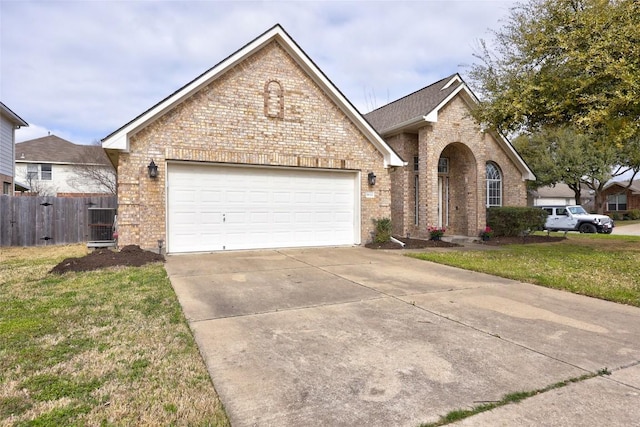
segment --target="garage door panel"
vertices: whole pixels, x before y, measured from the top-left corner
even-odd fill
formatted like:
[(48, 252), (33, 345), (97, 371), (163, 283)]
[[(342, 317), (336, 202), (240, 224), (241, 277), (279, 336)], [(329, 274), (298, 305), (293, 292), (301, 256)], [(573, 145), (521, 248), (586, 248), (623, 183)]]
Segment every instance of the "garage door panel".
[(294, 223), (295, 223), (301, 226), (305, 224), (311, 224), (313, 219), (313, 216), (311, 212), (295, 212), (294, 215)]
[(219, 190), (203, 189), (199, 196), (200, 202), (206, 204), (211, 204), (220, 203), (223, 199), (223, 193)]
[(318, 223), (330, 223), (334, 222), (334, 216), (332, 212), (318, 212), (315, 217), (315, 221)]
[(294, 193), (294, 203), (299, 204), (310, 204), (313, 199), (313, 195), (309, 192), (303, 191), (298, 191)]
[(290, 193), (278, 192), (274, 192), (272, 196), (273, 198), (273, 202), (277, 204), (286, 204), (291, 203), (291, 195)]
[(276, 224), (289, 224), (291, 221), (291, 213), (287, 212), (274, 212), (273, 215), (273, 223)]
[(356, 214), (356, 174), (324, 171), (229, 167), (209, 165), (170, 164), (168, 168), (168, 252), (185, 252), (260, 248), (352, 244), (356, 242), (355, 231), (358, 218)]

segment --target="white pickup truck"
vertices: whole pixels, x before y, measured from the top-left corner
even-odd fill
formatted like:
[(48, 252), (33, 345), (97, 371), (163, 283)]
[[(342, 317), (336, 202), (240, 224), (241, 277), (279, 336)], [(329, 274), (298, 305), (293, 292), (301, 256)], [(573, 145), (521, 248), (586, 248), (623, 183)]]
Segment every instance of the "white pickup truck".
[(547, 212), (548, 216), (545, 223), (545, 229), (549, 231), (577, 231), (581, 233), (603, 233), (610, 234), (614, 227), (614, 223), (612, 219), (606, 215), (590, 214), (580, 205), (572, 206), (538, 206)]

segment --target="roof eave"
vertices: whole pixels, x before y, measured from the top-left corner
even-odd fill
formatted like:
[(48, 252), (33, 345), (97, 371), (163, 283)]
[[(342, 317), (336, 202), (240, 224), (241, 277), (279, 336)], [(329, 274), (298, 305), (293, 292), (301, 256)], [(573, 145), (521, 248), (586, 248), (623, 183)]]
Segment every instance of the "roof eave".
[[(463, 82), (459, 87), (454, 90), (429, 112), (422, 116), (419, 116), (393, 126), (380, 132), (383, 135), (389, 135), (401, 131), (406, 128), (410, 128), (422, 122), (433, 123), (437, 123), (439, 111), (463, 90), (472, 102), (477, 102), (477, 99)], [(443, 90), (449, 87), (452, 83), (461, 82), (459, 79), (454, 77), (442, 88)]]
[(376, 148), (383, 154), (385, 167), (405, 166), (406, 164), (382, 138), (380, 134), (366, 121), (362, 115), (315, 64), (297, 44), (282, 28), (279, 36), (285, 42), (280, 44), (312, 79), (340, 108)]
[(425, 121), (425, 116), (420, 116), (398, 124), (386, 129), (380, 131), (379, 134), (385, 137), (401, 132), (408, 128), (412, 128), (421, 123)]
[(29, 126), (27, 122), (25, 121), (2, 102), (0, 102), (0, 111), (1, 109), (3, 115), (6, 115), (15, 126), (19, 128), (20, 127), (27, 127)]
[(494, 138), (499, 144), (503, 146), (508, 157), (513, 161), (516, 166), (521, 172), (523, 181), (528, 180), (535, 181), (536, 177), (524, 160), (517, 152), (511, 143), (503, 135), (496, 131), (492, 130), (487, 130)]
[(145, 127), (175, 106), (181, 103), (188, 97), (220, 76), (260, 48), (271, 41), (278, 33), (278, 27), (277, 25), (260, 36), (243, 48), (237, 51), (218, 64), (160, 102), (130, 122), (106, 137), (102, 141), (102, 148), (129, 152), (129, 138), (139, 130)]
[(129, 123), (108, 136), (102, 140), (102, 147), (109, 150), (129, 151), (129, 140), (131, 136), (194, 93), (275, 39), (307, 73), (333, 100), (377, 149), (383, 154), (385, 167), (404, 166), (405, 162), (395, 153), (347, 99), (310, 59), (280, 25), (276, 25), (241, 49), (236, 52), (196, 79)]

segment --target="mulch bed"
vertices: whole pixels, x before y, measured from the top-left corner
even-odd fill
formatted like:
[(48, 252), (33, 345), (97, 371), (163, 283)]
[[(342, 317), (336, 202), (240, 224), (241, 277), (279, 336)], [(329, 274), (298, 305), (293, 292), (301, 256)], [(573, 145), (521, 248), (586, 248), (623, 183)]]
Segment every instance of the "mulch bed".
[[(405, 243), (404, 249), (412, 249), (435, 248), (455, 247), (459, 247), (460, 245), (453, 243), (435, 240), (428, 240), (408, 238), (393, 237)], [(402, 249), (402, 246), (392, 241), (388, 241), (390, 242), (378, 243), (373, 242), (365, 244), (365, 247), (372, 249)]]
[[(90, 271), (113, 266), (141, 266), (149, 263), (166, 261), (164, 256), (153, 252), (142, 250), (138, 245), (128, 245), (118, 251), (102, 248), (94, 251), (83, 257), (65, 259), (53, 268), (50, 273), (61, 274), (68, 272)], [(547, 236), (536, 235), (524, 237), (494, 237), (482, 243), (486, 245), (495, 246), (514, 244), (529, 244), (558, 242), (566, 239), (566, 237), (558, 236)], [(462, 246), (458, 244), (442, 241), (395, 237), (406, 244), (404, 249), (446, 248)], [(402, 249), (402, 245), (390, 241), (383, 243), (368, 243), (364, 246), (371, 249)]]
[[(492, 237), (490, 240), (479, 243), (491, 246), (498, 246), (514, 244), (522, 244), (551, 243), (566, 240), (566, 237), (560, 236), (535, 235), (523, 237), (518, 236), (512, 237)], [(405, 243), (404, 249), (444, 248), (449, 247), (458, 247), (462, 245), (441, 241), (402, 238), (394, 236), (397, 239)], [(376, 243), (374, 242), (365, 244), (365, 247), (372, 249), (402, 249), (402, 245), (390, 241), (383, 243)]]
[(141, 266), (149, 263), (166, 261), (164, 256), (153, 252), (142, 250), (138, 245), (129, 245), (124, 247), (119, 251), (102, 248), (94, 251), (85, 256), (77, 258), (69, 258), (65, 259), (53, 268), (50, 273), (61, 274), (72, 271), (90, 271), (113, 266)]

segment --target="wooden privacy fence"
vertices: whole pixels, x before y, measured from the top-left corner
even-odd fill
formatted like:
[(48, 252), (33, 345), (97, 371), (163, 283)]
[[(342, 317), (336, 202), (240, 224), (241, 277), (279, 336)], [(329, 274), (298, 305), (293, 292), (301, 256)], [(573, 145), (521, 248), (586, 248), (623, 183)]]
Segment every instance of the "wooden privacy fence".
[(89, 238), (89, 208), (117, 208), (117, 196), (70, 198), (43, 196), (28, 197), (24, 196), (20, 197), (1, 195), (0, 200), (0, 246), (32, 246), (86, 242)]

